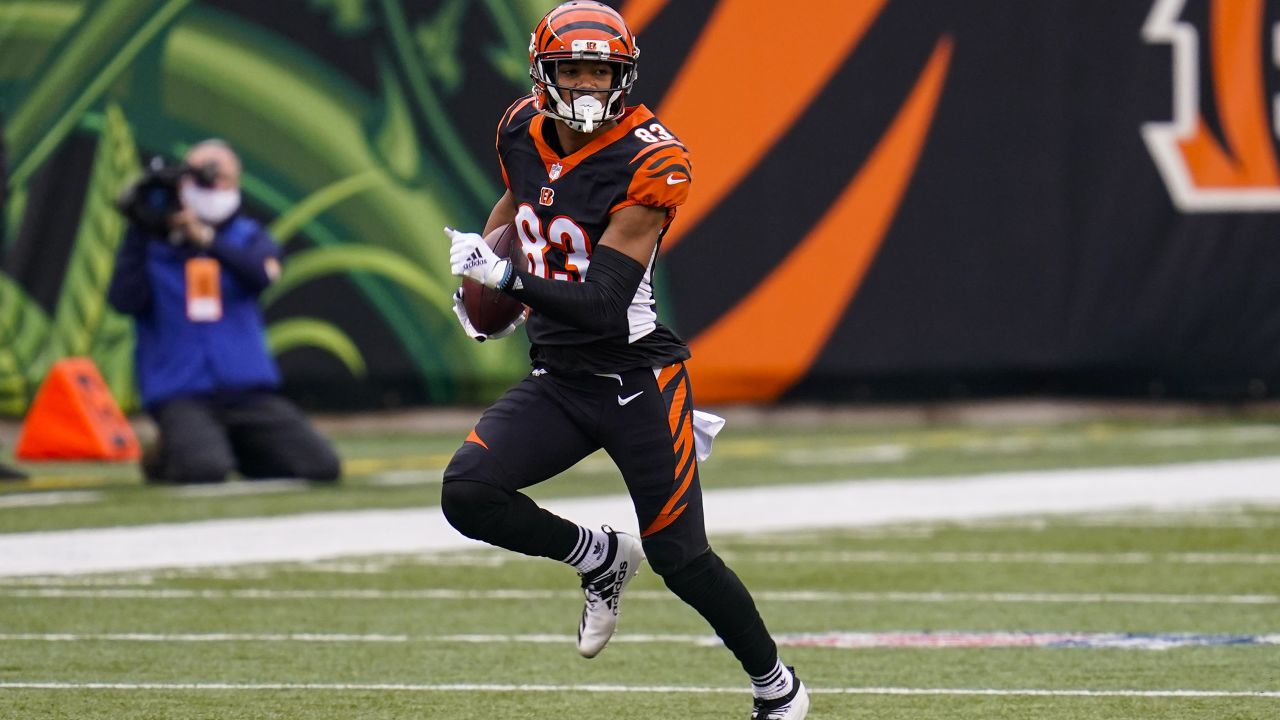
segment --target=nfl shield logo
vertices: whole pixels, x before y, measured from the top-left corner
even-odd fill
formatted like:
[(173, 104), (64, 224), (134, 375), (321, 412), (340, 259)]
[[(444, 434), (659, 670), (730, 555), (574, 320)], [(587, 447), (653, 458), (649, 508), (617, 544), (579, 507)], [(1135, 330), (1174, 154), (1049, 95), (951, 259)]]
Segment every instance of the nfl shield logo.
[(563, 169), (562, 164), (557, 162), (553, 164), (549, 170), (548, 178), (552, 181), (557, 180), (561, 173)]

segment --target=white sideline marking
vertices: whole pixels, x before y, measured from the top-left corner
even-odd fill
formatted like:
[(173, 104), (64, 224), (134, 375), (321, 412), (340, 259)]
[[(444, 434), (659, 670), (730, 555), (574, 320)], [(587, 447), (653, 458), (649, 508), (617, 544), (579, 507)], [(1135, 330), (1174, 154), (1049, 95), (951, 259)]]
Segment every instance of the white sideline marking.
[(805, 466), (812, 465), (895, 463), (905, 460), (912, 452), (911, 448), (902, 444), (882, 444), (878, 445), (841, 447), (814, 449), (793, 449), (781, 451), (778, 459), (784, 464)]
[[(447, 588), (424, 588), (408, 590), (385, 590), (352, 588), (335, 590), (274, 590), (249, 588), (234, 590), (144, 589), (76, 589), (52, 587), (24, 588), (0, 588), (0, 597), (30, 598), (165, 600), (216, 599), (284, 600), (539, 600), (569, 599), (581, 601), (581, 591), (511, 589), (471, 590)], [(1215, 595), (1201, 594), (1110, 593), (936, 592), (775, 591), (762, 590), (751, 592), (757, 601), (813, 603), (873, 603), (896, 602), (941, 603), (1202, 605), (1280, 605), (1280, 595), (1262, 594)], [(666, 591), (633, 590), (626, 593), (629, 600), (671, 601), (675, 597)]]
[[(1025, 472), (942, 478), (840, 482), (706, 491), (706, 520), (709, 533), (759, 532), (875, 525), (917, 521), (947, 521), (1053, 513), (1081, 513), (1128, 508), (1162, 510), (1203, 507), (1213, 503), (1280, 503), (1280, 458), (1152, 466)], [(170, 567), (204, 567), (234, 564), (312, 560), (345, 556), (408, 553), (479, 547), (453, 530), (434, 508), (315, 513), (288, 516), (0, 535), (0, 576), (68, 574)], [(557, 499), (543, 503), (549, 510), (588, 526), (604, 524), (634, 530), (634, 513), (627, 495), (605, 497)]]
[[(0, 682), (0, 689), (61, 690), (176, 690), (287, 691), (394, 691), (417, 692), (482, 692), (505, 693), (532, 692), (563, 692), (667, 694), (744, 694), (743, 687), (587, 685), (449, 684), (327, 683), (138, 683), (77, 682)], [(863, 687), (823, 688), (809, 688), (810, 694), (851, 695), (1001, 696), (1193, 698), (1280, 698), (1280, 691), (1189, 690), (1185, 689), (1157, 690), (1120, 689), (1110, 690), (1076, 689), (1072, 688), (1046, 689)]]
[(45, 506), (52, 506), (68, 504), (85, 504), (101, 501), (104, 497), (103, 493), (96, 491), (68, 491), (66, 492), (44, 492), (22, 493), (0, 496), (0, 509)]
[(1155, 553), (1139, 552), (1117, 553), (1023, 552), (1002, 553), (996, 552), (911, 552), (885, 551), (816, 551), (762, 552), (718, 551), (719, 555), (727, 561), (770, 563), (848, 563), (852, 564), (865, 563), (957, 563), (1067, 565), (1075, 564), (1096, 565), (1135, 565), (1160, 563), (1179, 564), (1208, 564), (1263, 565), (1280, 564), (1280, 554), (1264, 553)]
[(182, 498), (195, 498), (200, 499), (212, 497), (248, 496), (297, 492), (310, 489), (311, 485), (308, 481), (291, 479), (271, 479), (222, 483), (203, 484), (165, 488), (168, 494)]

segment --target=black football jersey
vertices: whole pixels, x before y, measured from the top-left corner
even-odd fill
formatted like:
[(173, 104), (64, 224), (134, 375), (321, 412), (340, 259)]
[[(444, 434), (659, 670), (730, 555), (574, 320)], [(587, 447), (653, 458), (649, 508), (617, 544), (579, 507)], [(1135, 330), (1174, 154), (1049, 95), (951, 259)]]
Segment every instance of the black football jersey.
[[(511, 105), (499, 124), (496, 144), (503, 177), (517, 205), (516, 222), (530, 273), (557, 281), (582, 282), (589, 271), (593, 249), (608, 226), (612, 213), (634, 204), (668, 209), (658, 243), (658, 248), (679, 206), (686, 201), (692, 177), (687, 149), (644, 105), (629, 108), (611, 128), (574, 153), (562, 157), (547, 139), (555, 121), (535, 111), (528, 96)], [(659, 323), (652, 284), (657, 247), (627, 312), (626, 323), (605, 334), (587, 331), (546, 316), (533, 309), (526, 324), (534, 365), (570, 372), (615, 372), (644, 367), (664, 367), (689, 357), (687, 346), (674, 332)]]

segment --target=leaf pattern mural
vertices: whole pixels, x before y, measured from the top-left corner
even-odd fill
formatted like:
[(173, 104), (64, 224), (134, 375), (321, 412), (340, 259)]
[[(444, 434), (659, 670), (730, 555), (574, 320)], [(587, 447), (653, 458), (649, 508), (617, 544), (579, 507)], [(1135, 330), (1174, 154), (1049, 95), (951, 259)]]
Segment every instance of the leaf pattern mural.
[[(245, 158), (244, 196), (248, 207), (265, 221), (286, 250), (285, 275), (263, 300), (270, 319), (269, 344), (282, 361), (305, 347), (337, 358), (355, 379), (366, 377), (370, 362), (398, 368), (421, 401), (457, 402), (479, 397), (520, 374), (527, 365), (523, 340), (481, 347), (454, 330), (449, 298), (456, 281), (449, 276), (440, 227), (480, 225), (499, 188), (490, 156), (470, 153), (444, 103), (463, 87), (469, 66), (490, 67), (515, 96), (526, 84), (506, 55), (522, 43), (523, 27), (556, 3), (545, 0), (487, 3), (449, 0), (426, 7), (396, 0), (294, 0), (260, 11), (269, 20), (299, 16), (332, 32), (331, 42), (366, 49), (375, 82), (358, 83), (345, 71), (343, 49), (329, 54), (295, 42), (289, 27), (241, 15), (243, 4), (178, 0), (17, 0), (0, 8), (0, 107), (9, 167), (4, 249), (36, 241), (23, 235), (25, 202), (36, 178), (71, 135), (94, 137), (97, 147), (82, 197), (69, 199), (80, 218), (62, 263), (39, 271), (60, 275), (61, 287), (53, 307), (45, 310), (23, 287), (49, 277), (0, 277), (0, 414), (21, 415), (52, 361), (69, 354), (91, 356), (125, 409), (136, 409), (130, 322), (107, 308), (105, 294), (124, 223), (110, 203), (123, 184), (137, 174), (143, 154), (179, 155), (192, 143), (209, 136), (225, 137)], [(309, 317), (295, 306), (338, 301), (363, 305), (368, 323)], [(460, 48), (454, 36), (464, 23), (494, 26), (484, 47)]]
[[(443, 225), (479, 230), (503, 187), (493, 148), (493, 129), (504, 108), (530, 89), (527, 54), (530, 28), (559, 0), (7, 0), (0, 4), (0, 111), (9, 167), (0, 265), (0, 414), (21, 415), (51, 362), (70, 354), (91, 356), (125, 409), (136, 409), (130, 323), (105, 307), (105, 292), (123, 225), (110, 200), (149, 155), (180, 156), (191, 144), (215, 135), (228, 141), (242, 155), (245, 210), (269, 228), (286, 255), (283, 276), (263, 297), (270, 346), (289, 381), (329, 373), (323, 387), (296, 388), (321, 405), (478, 404), (528, 371), (528, 347), (522, 333), (502, 342), (474, 343), (456, 328)], [(697, 170), (695, 188), (666, 237), (654, 287), (665, 319), (691, 344), (703, 402), (774, 402), (802, 382), (824, 355), (873, 262), (916, 173), (952, 74), (953, 37), (927, 27), (887, 87), (896, 96), (861, 117), (858, 133), (811, 129), (833, 117), (829, 98), (858, 97), (834, 105), (862, 109), (861, 92), (844, 78), (885, 45), (871, 41), (886, 16), (904, 13), (902, 0), (815, 0), (815, 14), (841, 20), (812, 27), (790, 24), (791, 8), (762, 0), (609, 0), (629, 17), (645, 51), (638, 94), (689, 145)], [(848, 256), (810, 321), (782, 321), (777, 314), (806, 278), (800, 268), (831, 252)], [(776, 215), (757, 217), (755, 210), (772, 206), (776, 186), (805, 184), (811, 166), (828, 173), (781, 233)], [(764, 88), (770, 100), (751, 105), (751, 133), (724, 132), (723, 111)], [(730, 259), (751, 264), (741, 283), (706, 284), (704, 268)], [(77, 173), (81, 180), (51, 203), (51, 181)], [(759, 344), (788, 348), (765, 367), (755, 360)], [(741, 54), (749, 38), (767, 38), (773, 54)], [(67, 214), (65, 228), (40, 229), (39, 214)], [(778, 64), (776, 54), (805, 56), (797, 70)], [(39, 262), (5, 263), (6, 257), (38, 258)]]

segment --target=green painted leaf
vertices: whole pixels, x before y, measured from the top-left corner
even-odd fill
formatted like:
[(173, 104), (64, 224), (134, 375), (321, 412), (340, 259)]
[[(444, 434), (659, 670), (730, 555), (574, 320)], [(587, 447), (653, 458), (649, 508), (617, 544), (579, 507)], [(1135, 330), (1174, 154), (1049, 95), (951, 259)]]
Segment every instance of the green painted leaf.
[(126, 182), (137, 173), (139, 160), (129, 125), (119, 107), (109, 103), (104, 114), (102, 128), (80, 218), (80, 224), (66, 270), (51, 329), (47, 351), (32, 370), (43, 372), (54, 360), (69, 356), (90, 356), (102, 371), (103, 366), (115, 369), (110, 377), (104, 372), (104, 379), (117, 397), (131, 398), (133, 394), (132, 372), (119, 372), (119, 357), (130, 358), (132, 348), (131, 321), (107, 307), (106, 296), (114, 266), (115, 255), (125, 230), (125, 221), (112, 204)]
[(145, 47), (167, 27), (192, 0), (100, 0), (91, 7), (70, 30), (39, 72), (5, 128), (11, 159), (11, 185), (22, 185), (74, 128), (82, 114), (93, 105)]
[(445, 0), (431, 20), (418, 23), (413, 35), (425, 69), (445, 93), (451, 95), (457, 92), (463, 81), (463, 69), (458, 53), (458, 41), (462, 34), (461, 29), (467, 3), (461, 0)]
[(311, 318), (293, 318), (273, 323), (267, 330), (267, 339), (268, 347), (274, 355), (278, 356), (291, 349), (299, 347), (315, 347), (328, 352), (341, 361), (350, 373), (356, 377), (363, 377), (367, 371), (363, 356), (355, 344), (339, 329), (331, 323)]
[[(0, 3), (0, 27), (3, 31), (3, 50), (0, 54), (0, 80), (26, 79), (33, 77), (48, 57), (50, 50), (67, 28), (73, 24), (84, 11), (83, 5), (45, 0), (6, 0)], [(15, 106), (9, 104), (9, 98), (0, 98), (0, 111), (11, 117)]]
[(559, 0), (483, 0), (484, 5), (498, 33), (496, 39), (485, 51), (485, 56), (492, 67), (515, 86), (527, 92), (529, 85), (529, 71), (527, 51), (532, 30), (544, 15), (559, 4)]
[(30, 366), (43, 345), (48, 332), (48, 321), (38, 304), (9, 276), (0, 273), (0, 414), (11, 415), (20, 415), (24, 412), (38, 384), (38, 378), (32, 378), (28, 373)]
[(368, 7), (367, 0), (310, 0), (310, 6), (328, 11), (332, 16), (332, 26), (338, 34), (348, 36), (355, 36), (365, 33), (373, 24), (373, 17)]
[(286, 262), (283, 274), (261, 297), (265, 307), (295, 287), (325, 275), (359, 272), (373, 273), (394, 281), (424, 299), (441, 314), (452, 312), (448, 299), (451, 295), (451, 289), (445, 289), (423, 270), (396, 253), (383, 248), (368, 246), (348, 245), (307, 250), (291, 255)]
[(402, 9), (396, 0), (380, 0), (382, 23), (396, 60), (406, 79), (411, 97), (425, 123), (425, 131), (450, 167), (450, 175), (466, 190), (470, 198), (484, 206), (491, 206), (491, 199), (499, 196), (500, 190), (469, 153), (458, 130), (450, 121), (451, 115), (430, 80), (431, 75), (416, 49)]
[(372, 140), (385, 165), (398, 177), (405, 180), (416, 179), (422, 167), (422, 152), (406, 95), (389, 62), (380, 56), (378, 62), (380, 86), (382, 90), (383, 102), (381, 118)]
[(386, 178), (380, 171), (375, 169), (336, 181), (314, 192), (280, 216), (268, 228), (269, 233), (280, 243), (285, 243), (302, 227), (333, 206), (366, 190), (385, 182)]

